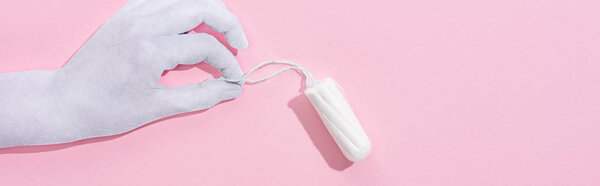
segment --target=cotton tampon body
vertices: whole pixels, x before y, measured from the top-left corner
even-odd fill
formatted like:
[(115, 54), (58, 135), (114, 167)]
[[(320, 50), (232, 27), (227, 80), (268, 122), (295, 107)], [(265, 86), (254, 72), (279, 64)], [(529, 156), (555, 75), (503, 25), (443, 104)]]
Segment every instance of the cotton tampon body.
[[(268, 61), (262, 63), (249, 71), (240, 79), (233, 80), (221, 78), (230, 82), (255, 83), (264, 81), (273, 77), (278, 74), (291, 69), (295, 69), (302, 72), (306, 79), (305, 85), (306, 89), (304, 92), (319, 115), (328, 131), (346, 158), (351, 161), (355, 162), (363, 159), (367, 157), (371, 150), (371, 143), (347, 101), (345, 100), (343, 95), (338, 88), (338, 84), (331, 78), (326, 78), (321, 81), (315, 81), (310, 72), (291, 62), (279, 61)], [(264, 66), (272, 63), (283, 64), (290, 66), (261, 79), (253, 80), (247, 78), (251, 73)]]
[(338, 88), (337, 83), (331, 78), (326, 78), (312, 87), (306, 89), (304, 93), (309, 99), (315, 109), (318, 113), (327, 129), (346, 158), (352, 161), (358, 161), (367, 157), (371, 150), (371, 143), (348, 103)]

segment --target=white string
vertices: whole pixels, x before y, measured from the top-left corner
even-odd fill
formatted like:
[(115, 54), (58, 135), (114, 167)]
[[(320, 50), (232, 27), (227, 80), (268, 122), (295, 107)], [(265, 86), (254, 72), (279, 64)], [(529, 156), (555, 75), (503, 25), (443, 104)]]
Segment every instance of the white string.
[[(249, 71), (240, 78), (242, 79), (233, 79), (221, 78), (222, 80), (230, 82), (235, 82), (256, 83), (261, 82), (269, 79), (279, 74), (291, 69), (295, 69), (300, 71), (301, 72), (302, 72), (306, 79), (305, 81), (305, 85), (307, 88), (311, 87), (316, 83), (319, 81), (315, 81), (311, 73), (308, 71), (299, 66), (298, 64), (291, 62), (284, 61), (270, 60), (271, 61), (266, 61), (260, 64)], [(269, 64), (281, 64), (290, 65), (290, 66), (280, 70), (268, 76), (264, 77), (263, 78), (254, 80), (255, 79), (248, 79), (248, 76), (255, 71)]]

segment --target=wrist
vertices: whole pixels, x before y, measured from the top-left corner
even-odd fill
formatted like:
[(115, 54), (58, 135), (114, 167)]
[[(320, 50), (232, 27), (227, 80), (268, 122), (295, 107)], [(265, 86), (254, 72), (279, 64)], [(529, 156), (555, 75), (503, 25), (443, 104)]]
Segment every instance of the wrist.
[(60, 113), (60, 109), (55, 101), (52, 97), (53, 94), (52, 89), (53, 84), (56, 80), (56, 71), (29, 71), (0, 75), (0, 95), (3, 99), (0, 99), (0, 115), (0, 136), (7, 139), (0, 140), (0, 147), (5, 146), (27, 145), (36, 144), (37, 141), (46, 138), (57, 138), (53, 136), (46, 135), (48, 131), (57, 130), (62, 130), (57, 127), (48, 127), (51, 126), (62, 126), (60, 125), (52, 125), (64, 121), (64, 114)]

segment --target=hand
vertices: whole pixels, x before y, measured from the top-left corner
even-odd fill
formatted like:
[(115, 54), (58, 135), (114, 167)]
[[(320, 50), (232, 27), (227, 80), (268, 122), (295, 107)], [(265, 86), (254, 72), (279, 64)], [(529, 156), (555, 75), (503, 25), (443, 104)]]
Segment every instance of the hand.
[(176, 114), (210, 108), (221, 101), (234, 98), (241, 94), (241, 85), (214, 79), (200, 83), (174, 88), (169, 88), (157, 82), (164, 70), (169, 70), (180, 64), (193, 64), (203, 61), (220, 70), (224, 77), (230, 79), (240, 79), (242, 72), (235, 58), (229, 50), (212, 36), (204, 33), (192, 34), (182, 34), (204, 23), (217, 32), (222, 32), (231, 46), (240, 49), (246, 48), (248, 43), (237, 17), (227, 10), (223, 3), (217, 0), (132, 0), (120, 10), (95, 33), (64, 67), (56, 71), (34, 71), (0, 75), (0, 96), (7, 99), (0, 100), (0, 147), (61, 143), (87, 138), (118, 134), (126, 132), (158, 119)]

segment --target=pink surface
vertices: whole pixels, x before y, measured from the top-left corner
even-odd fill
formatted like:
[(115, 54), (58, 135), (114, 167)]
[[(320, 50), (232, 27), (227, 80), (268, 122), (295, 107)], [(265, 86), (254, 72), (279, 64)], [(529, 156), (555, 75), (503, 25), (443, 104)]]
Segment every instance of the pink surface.
[[(250, 49), (239, 51), (238, 59), (246, 71), (264, 60), (281, 59), (299, 62), (319, 78), (332, 76), (345, 88), (347, 97), (373, 143), (373, 152), (363, 161), (352, 164), (345, 160), (304, 96), (300, 96), (301, 77), (297, 74), (289, 72), (261, 84), (246, 86), (242, 96), (206, 111), (168, 118), (124, 135), (86, 140), (68, 144), (0, 149), (0, 185), (113, 185), (117, 184), (172, 185), (226, 184), (231, 185), (600, 185), (600, 31), (600, 1), (490, 1), (470, 0), (448, 1), (370, 1), (318, 0), (296, 1), (266, 0), (227, 0), (226, 4), (240, 17), (251, 44)], [(57, 69), (84, 43), (86, 39), (126, 1), (58, 0), (52, 1), (12, 0), (0, 2), (0, 73), (42, 69)], [(199, 81), (208, 76), (197, 68), (184, 67), (168, 74), (161, 82), (171, 86)]]

